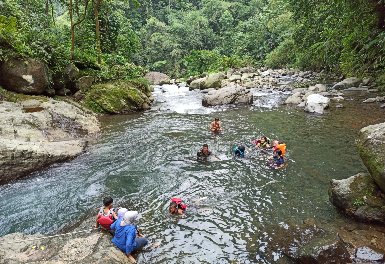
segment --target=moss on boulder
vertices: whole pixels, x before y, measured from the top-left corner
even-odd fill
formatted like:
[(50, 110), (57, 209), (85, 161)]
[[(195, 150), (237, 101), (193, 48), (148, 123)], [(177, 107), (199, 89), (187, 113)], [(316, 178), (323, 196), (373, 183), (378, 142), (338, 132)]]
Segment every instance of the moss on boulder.
[(119, 81), (110, 83), (98, 84), (92, 86), (85, 96), (84, 104), (95, 112), (99, 113), (116, 114), (121, 114), (125, 113), (145, 110), (149, 108), (151, 103), (149, 97), (150, 93), (151, 93), (147, 83), (140, 80), (133, 80), (129, 81)]
[(376, 183), (385, 194), (385, 129), (385, 123), (379, 123), (381, 124), (372, 125), (361, 129), (359, 137), (356, 143), (360, 156), (371, 175)]
[(380, 196), (378, 196), (379, 190), (372, 177), (366, 173), (360, 173), (347, 179), (339, 180), (332, 180), (329, 189), (329, 198), (332, 203), (344, 213), (358, 220), (366, 222), (385, 223), (385, 200)]

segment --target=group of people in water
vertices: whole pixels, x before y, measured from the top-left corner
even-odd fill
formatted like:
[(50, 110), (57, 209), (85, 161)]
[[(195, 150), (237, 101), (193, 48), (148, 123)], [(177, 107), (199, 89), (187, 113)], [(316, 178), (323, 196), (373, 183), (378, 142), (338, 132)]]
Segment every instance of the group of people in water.
[[(103, 205), (98, 212), (96, 218), (96, 228), (100, 228), (109, 231), (113, 236), (112, 243), (125, 253), (131, 262), (136, 263), (135, 259), (132, 255), (132, 253), (141, 249), (148, 244), (148, 240), (137, 227), (136, 223), (139, 218), (139, 213), (136, 211), (130, 211), (125, 208), (120, 208), (116, 211), (113, 207), (113, 200), (110, 196), (103, 199)], [(254, 148), (262, 150), (266, 152), (272, 151), (273, 155), (268, 160), (268, 165), (275, 169), (283, 168), (286, 164), (286, 160), (285, 156), (286, 152), (286, 144), (275, 140), (272, 141), (265, 136), (261, 136), (259, 139), (251, 141)], [(175, 197), (170, 199), (169, 209), (169, 213), (173, 215), (183, 215), (187, 209), (187, 205), (179, 198)], [(208, 144), (204, 144), (197, 154), (198, 161), (206, 161), (211, 155), (215, 156), (209, 149)], [(247, 148), (244, 144), (234, 145), (232, 152), (233, 157), (244, 158)], [(210, 125), (210, 132), (217, 134), (223, 132), (222, 125), (219, 118), (215, 118)]]
[[(285, 156), (286, 152), (286, 144), (277, 140), (271, 140), (264, 135), (259, 138), (255, 140), (251, 141), (254, 149), (262, 150), (267, 153), (271, 150), (273, 155), (268, 159), (267, 163), (271, 168), (278, 169), (284, 168), (287, 165)], [(244, 158), (246, 153), (247, 146), (244, 144), (233, 145), (232, 152), (233, 157)], [(196, 154), (199, 161), (206, 161), (213, 153), (209, 149), (208, 144), (204, 144), (200, 151)], [(210, 131), (215, 134), (223, 133), (223, 129), (219, 118), (215, 118), (210, 125)]]

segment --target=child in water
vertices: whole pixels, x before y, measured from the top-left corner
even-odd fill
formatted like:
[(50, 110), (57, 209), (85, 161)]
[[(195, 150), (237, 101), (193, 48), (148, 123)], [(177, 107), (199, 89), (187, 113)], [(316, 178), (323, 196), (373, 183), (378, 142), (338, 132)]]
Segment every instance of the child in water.
[(183, 203), (182, 199), (178, 198), (172, 198), (169, 207), (169, 213), (175, 215), (183, 215), (185, 212), (187, 208), (187, 205)]
[(272, 168), (277, 169), (283, 168), (285, 164), (285, 160), (282, 154), (282, 151), (278, 149), (279, 150), (274, 151), (274, 155), (272, 161), (271, 159), (271, 163), (269, 164)]
[(236, 157), (240, 158), (244, 158), (245, 156), (246, 147), (243, 145), (237, 145), (239, 146), (234, 146), (233, 149), (233, 155)]

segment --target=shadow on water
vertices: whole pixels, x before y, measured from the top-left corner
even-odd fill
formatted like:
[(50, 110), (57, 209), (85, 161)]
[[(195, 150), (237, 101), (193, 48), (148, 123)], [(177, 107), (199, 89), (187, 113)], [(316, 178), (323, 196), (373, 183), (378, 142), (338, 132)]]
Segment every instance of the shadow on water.
[[(328, 201), (327, 190), (331, 178), (341, 179), (366, 170), (361, 161), (354, 146), (354, 140), (359, 129), (364, 126), (385, 120), (382, 110), (359, 105), (353, 101), (346, 102), (344, 109), (335, 109), (323, 116), (310, 115), (296, 109), (281, 107), (260, 108), (262, 104), (240, 108), (219, 108), (207, 109), (196, 106), (196, 94), (184, 90), (175, 96), (157, 90), (159, 102), (155, 103), (153, 110), (146, 113), (102, 118), (104, 129), (103, 135), (98, 142), (92, 145), (85, 154), (69, 162), (53, 166), (26, 179), (0, 187), (1, 235), (12, 232), (51, 233), (77, 223), (81, 220), (93, 216), (105, 195), (114, 196), (116, 205), (138, 210), (143, 213), (140, 225), (152, 242), (160, 242), (160, 248), (146, 251), (139, 256), (139, 262), (148, 263), (273, 263), (274, 258), (264, 255), (269, 239), (261, 240), (274, 226), (285, 224), (297, 224), (310, 217), (328, 223), (341, 218)], [(267, 155), (253, 151), (249, 152), (250, 159), (232, 159), (230, 153), (231, 145), (240, 142), (247, 143), (263, 134), (286, 141), (288, 148), (289, 165), (285, 170), (270, 170), (266, 165)], [(170, 217), (167, 212), (169, 198), (179, 196), (189, 204), (187, 215), (180, 218)], [(213, 152), (219, 156), (220, 160), (201, 164), (195, 160), (196, 153), (204, 143), (208, 143)], [(219, 117), (224, 125), (224, 133), (216, 137), (208, 133), (208, 125), (214, 117)], [(178, 103), (180, 97), (185, 98)]]

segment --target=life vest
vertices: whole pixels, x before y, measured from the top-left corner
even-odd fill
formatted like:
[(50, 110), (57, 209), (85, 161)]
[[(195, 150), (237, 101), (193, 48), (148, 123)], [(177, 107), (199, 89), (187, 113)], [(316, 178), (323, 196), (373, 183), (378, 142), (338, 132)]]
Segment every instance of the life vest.
[(219, 123), (215, 122), (214, 122), (211, 127), (211, 129), (215, 131), (219, 131), (220, 129), (220, 123), (218, 122)]
[(108, 213), (109, 214), (105, 214), (104, 212), (104, 208), (102, 207), (99, 212), (97, 222), (105, 229), (109, 230), (111, 225), (114, 221), (112, 212), (114, 211), (111, 208)]
[(286, 144), (284, 143), (280, 144), (279, 144), (273, 149), (275, 150), (279, 150), (277, 149), (281, 150), (283, 157), (286, 153)]
[(178, 207), (179, 208), (183, 210), (184, 212), (187, 208), (187, 205), (182, 202), (184, 201), (180, 198), (175, 198), (177, 197), (173, 198), (172, 197), (171, 202), (172, 202), (176, 203)]

